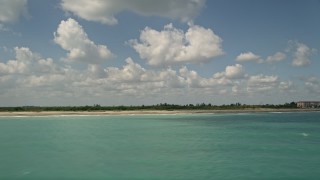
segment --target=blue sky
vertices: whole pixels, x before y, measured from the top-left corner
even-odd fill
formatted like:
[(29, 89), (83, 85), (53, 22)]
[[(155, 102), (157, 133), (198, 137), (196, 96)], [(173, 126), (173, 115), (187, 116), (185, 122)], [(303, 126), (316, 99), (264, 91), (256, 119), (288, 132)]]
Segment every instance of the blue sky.
[(275, 104), (303, 100), (320, 100), (320, 53), (320, 0), (303, 0), (263, 0), (259, 1), (249, 0), (162, 0), (90, 0), (0, 0), (0, 106), (40, 105), (44, 106), (59, 105), (90, 105), (94, 104), (111, 105), (133, 105), (167, 103), (183, 104), (196, 103), (228, 104), (238, 102), (248, 104)]

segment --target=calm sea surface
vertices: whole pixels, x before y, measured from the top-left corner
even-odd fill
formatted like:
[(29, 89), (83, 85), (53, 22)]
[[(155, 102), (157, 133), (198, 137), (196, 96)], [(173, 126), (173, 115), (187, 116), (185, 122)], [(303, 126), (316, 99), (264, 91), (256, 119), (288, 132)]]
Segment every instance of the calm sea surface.
[(256, 113), (222, 114), (172, 115), (143, 115), (121, 116), (77, 116), (43, 117), (0, 117), (0, 179), (320, 179), (320, 113), (314, 112), (308, 113)]

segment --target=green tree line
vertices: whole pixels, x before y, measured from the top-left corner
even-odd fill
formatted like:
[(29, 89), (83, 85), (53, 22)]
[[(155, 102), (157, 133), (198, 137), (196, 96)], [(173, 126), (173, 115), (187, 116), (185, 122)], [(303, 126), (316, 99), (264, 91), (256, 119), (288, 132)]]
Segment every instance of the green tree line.
[(297, 104), (294, 102), (282, 104), (273, 105), (275, 104), (254, 105), (250, 105), (238, 103), (234, 103), (226, 105), (212, 105), (211, 103), (205, 104), (207, 103), (188, 104), (184, 105), (162, 103), (154, 105), (127, 106), (122, 105), (120, 106), (102, 106), (98, 104), (81, 106), (52, 106), (48, 107), (42, 106), (31, 106), (9, 107), (0, 107), (0, 111), (4, 112), (5, 111), (63, 111), (123, 111), (146, 110), (169, 110), (167, 111), (174, 110), (233, 110), (265, 108), (278, 109), (292, 109), (297, 108)]

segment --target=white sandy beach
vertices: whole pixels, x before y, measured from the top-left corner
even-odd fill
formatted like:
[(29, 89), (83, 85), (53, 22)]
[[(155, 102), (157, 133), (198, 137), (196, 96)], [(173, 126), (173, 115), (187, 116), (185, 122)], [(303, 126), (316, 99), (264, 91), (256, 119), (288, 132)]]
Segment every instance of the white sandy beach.
[(69, 116), (76, 115), (136, 115), (150, 115), (155, 114), (153, 115), (162, 114), (188, 114), (209, 113), (248, 113), (269, 112), (305, 112), (320, 111), (320, 109), (245, 109), (241, 110), (171, 110), (173, 111), (165, 110), (145, 110), (123, 111), (42, 111), (36, 112), (32, 111), (22, 112), (24, 111), (18, 112), (0, 112), (0, 116), (46, 116), (71, 115)]

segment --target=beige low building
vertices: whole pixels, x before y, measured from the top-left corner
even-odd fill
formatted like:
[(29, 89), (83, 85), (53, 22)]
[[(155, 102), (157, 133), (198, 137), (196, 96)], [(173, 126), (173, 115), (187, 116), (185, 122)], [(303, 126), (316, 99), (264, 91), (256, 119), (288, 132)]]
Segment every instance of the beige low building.
[(297, 102), (297, 107), (302, 108), (320, 108), (320, 101), (301, 101)]

